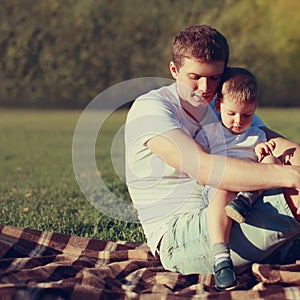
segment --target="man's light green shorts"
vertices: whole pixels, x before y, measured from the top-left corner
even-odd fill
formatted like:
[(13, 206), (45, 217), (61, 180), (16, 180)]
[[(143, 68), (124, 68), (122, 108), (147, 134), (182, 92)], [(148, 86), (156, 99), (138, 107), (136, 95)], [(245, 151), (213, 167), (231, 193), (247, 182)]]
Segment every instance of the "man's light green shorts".
[[(252, 206), (250, 214), (245, 223), (241, 224), (233, 222), (230, 240), (231, 254), (233, 262), (237, 272), (242, 271), (254, 262), (262, 262), (277, 251), (290, 245), (292, 241), (300, 235), (300, 224), (294, 218), (285, 200), (281, 189), (274, 189), (265, 192)], [(207, 224), (207, 208), (192, 211), (182, 215), (175, 216), (170, 220), (168, 231), (162, 238), (160, 249), (160, 258), (164, 268), (173, 271), (179, 272), (183, 274), (197, 273), (204, 274), (213, 273), (213, 257)]]

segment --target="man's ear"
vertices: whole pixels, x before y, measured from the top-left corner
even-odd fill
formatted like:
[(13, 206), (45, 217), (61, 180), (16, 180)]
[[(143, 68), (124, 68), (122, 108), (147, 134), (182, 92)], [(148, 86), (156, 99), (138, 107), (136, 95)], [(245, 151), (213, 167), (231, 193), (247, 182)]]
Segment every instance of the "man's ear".
[(176, 80), (178, 76), (178, 70), (174, 62), (172, 60), (169, 65), (169, 67), (172, 77)]

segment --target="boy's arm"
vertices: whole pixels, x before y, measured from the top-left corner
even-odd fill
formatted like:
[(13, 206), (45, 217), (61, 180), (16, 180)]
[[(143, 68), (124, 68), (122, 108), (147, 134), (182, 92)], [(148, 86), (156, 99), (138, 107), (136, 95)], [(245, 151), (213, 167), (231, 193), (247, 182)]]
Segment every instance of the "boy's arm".
[(269, 155), (273, 155), (273, 153), (272, 153), (276, 147), (276, 143), (274, 139), (270, 139), (270, 140), (263, 142), (260, 143), (255, 146), (255, 151), (257, 158), (258, 156), (258, 161), (261, 162), (263, 158)]
[(267, 137), (267, 139), (272, 139), (276, 142), (276, 147), (273, 152), (274, 156), (279, 158), (283, 164), (293, 165), (296, 166), (300, 166), (300, 145), (285, 138), (283, 136), (276, 132), (266, 127), (260, 127), (265, 133)]

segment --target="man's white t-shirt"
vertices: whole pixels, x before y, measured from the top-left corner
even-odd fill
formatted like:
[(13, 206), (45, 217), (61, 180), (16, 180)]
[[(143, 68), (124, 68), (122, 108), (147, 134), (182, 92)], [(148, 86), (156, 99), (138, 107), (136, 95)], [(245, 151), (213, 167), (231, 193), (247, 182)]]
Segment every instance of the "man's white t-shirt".
[[(206, 114), (200, 123), (195, 121), (182, 110), (179, 98), (176, 89), (176, 83), (169, 86), (166, 86), (143, 95), (136, 99), (128, 113), (125, 128), (125, 143), (126, 181), (134, 206), (136, 209), (150, 248), (154, 255), (156, 247), (163, 234), (167, 231), (168, 223), (172, 216), (189, 212), (193, 210), (205, 207), (206, 202), (203, 196), (203, 186), (198, 184), (196, 180), (168, 165), (158, 156), (152, 153), (145, 143), (153, 137), (173, 129), (181, 129), (194, 139), (204, 125), (218, 121), (218, 119), (213, 104), (213, 109), (208, 109)], [(253, 119), (252, 126), (265, 126), (257, 116)]]

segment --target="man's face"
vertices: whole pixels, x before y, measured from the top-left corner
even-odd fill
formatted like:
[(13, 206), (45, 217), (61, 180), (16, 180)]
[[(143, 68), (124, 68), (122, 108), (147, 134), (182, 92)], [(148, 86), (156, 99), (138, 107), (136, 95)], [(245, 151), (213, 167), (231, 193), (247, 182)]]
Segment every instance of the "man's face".
[(182, 66), (178, 69), (172, 61), (170, 64), (170, 70), (173, 77), (177, 83), (177, 90), (181, 101), (186, 101), (195, 108), (200, 107), (207, 106), (212, 100), (216, 93), (218, 86), (219, 86), (224, 69), (224, 61), (214, 61), (210, 63), (205, 63), (191, 59), (185, 58)]
[(223, 125), (233, 133), (235, 134), (239, 134), (247, 130), (251, 125), (252, 119), (254, 115), (256, 108), (256, 102), (250, 103), (243, 103), (239, 101), (233, 100), (235, 99), (230, 100), (226, 100), (226, 96), (224, 98), (219, 104), (219, 110), (217, 106), (217, 108), (220, 112)]

